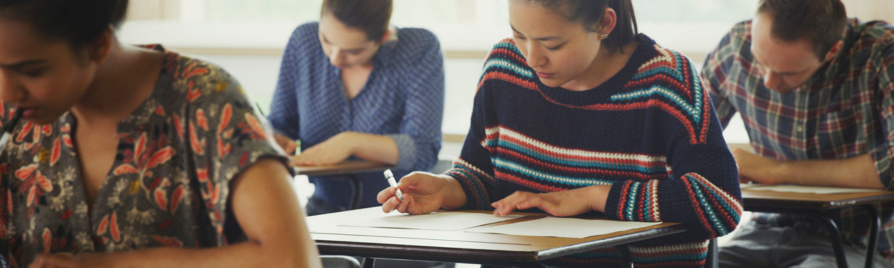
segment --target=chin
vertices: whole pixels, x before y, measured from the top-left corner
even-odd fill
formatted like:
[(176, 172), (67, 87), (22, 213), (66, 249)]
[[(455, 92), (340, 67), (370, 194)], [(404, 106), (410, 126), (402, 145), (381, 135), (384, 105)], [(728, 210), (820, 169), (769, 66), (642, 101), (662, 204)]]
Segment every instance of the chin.
[(549, 87), (559, 87), (566, 83), (552, 78), (548, 79), (546, 79), (540, 78), (541, 83)]

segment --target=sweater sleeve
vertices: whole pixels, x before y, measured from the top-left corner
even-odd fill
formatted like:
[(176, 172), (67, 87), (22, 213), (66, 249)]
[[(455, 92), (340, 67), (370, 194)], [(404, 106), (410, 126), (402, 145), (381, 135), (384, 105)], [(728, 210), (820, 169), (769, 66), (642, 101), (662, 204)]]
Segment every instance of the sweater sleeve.
[(394, 140), (398, 147), (399, 157), (395, 170), (430, 170), (436, 164), (441, 144), (442, 133), (441, 129), (444, 107), (444, 90), (445, 86), (443, 58), (439, 43), (434, 35), (426, 31), (419, 42), (425, 44), (426, 48), (406, 77), (408, 85), (406, 89), (408, 98), (405, 104), (405, 109), (398, 133), (386, 135)]
[(465, 140), (459, 157), (453, 162), (453, 168), (445, 173), (459, 181), (467, 197), (465, 205), (459, 209), (492, 210), (491, 202), (491, 197), (493, 193), (493, 186), (495, 182), (494, 175), (494, 169), (490, 157), (490, 153), (486, 146), (488, 142), (485, 115), (486, 106), (484, 90), (479, 89), (475, 97), (473, 111), (470, 128)]
[[(680, 72), (690, 72), (692, 81), (680, 84), (693, 86), (690, 90), (694, 93), (691, 116), (682, 121), (679, 116), (672, 124), (664, 124), (666, 131), (662, 131), (661, 137), (666, 145), (666, 161), (669, 178), (641, 181), (631, 180), (614, 183), (610, 192), (606, 206), (606, 215), (623, 220), (680, 222), (689, 226), (694, 238), (705, 239), (722, 236), (731, 232), (737, 227), (742, 209), (737, 166), (723, 139), (721, 126), (713, 110), (708, 97), (700, 82), (688, 59), (678, 55), (679, 59), (687, 63)], [(669, 114), (655, 109), (657, 113)]]
[(474, 98), (473, 109), (469, 130), (464, 142), (460, 155), (453, 163), (453, 168), (445, 173), (459, 181), (467, 198), (464, 206), (459, 209), (494, 210), (491, 205), (495, 181), (495, 171), (490, 157), (492, 152), (487, 148), (495, 148), (490, 143), (494, 141), (493, 137), (489, 137), (488, 124), (496, 121), (496, 114), (493, 109), (493, 101), (490, 87), (493, 83), (487, 80), (493, 76), (497, 76), (504, 70), (500, 70), (500, 64), (494, 64), (504, 61), (493, 51), (501, 49), (501, 45), (509, 42), (505, 40), (493, 48), (485, 62), (482, 76), (479, 81), (478, 89)]

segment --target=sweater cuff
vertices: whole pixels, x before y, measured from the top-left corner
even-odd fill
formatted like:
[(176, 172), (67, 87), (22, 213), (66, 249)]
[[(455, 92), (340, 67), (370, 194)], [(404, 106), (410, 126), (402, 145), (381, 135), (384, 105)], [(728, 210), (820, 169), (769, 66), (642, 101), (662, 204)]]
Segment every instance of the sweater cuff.
[(651, 180), (646, 182), (632, 181), (625, 181), (614, 183), (610, 192), (606, 203), (605, 214), (611, 218), (628, 221), (634, 221), (657, 222), (661, 220), (658, 208), (658, 180)]
[(622, 195), (621, 193), (622, 189), (626, 188), (628, 181), (621, 181), (619, 182), (613, 183), (609, 193), (608, 198), (605, 205), (604, 213), (608, 218), (618, 220), (622, 220), (621, 214), (619, 212), (619, 203)]
[(405, 134), (390, 134), (385, 136), (389, 137), (394, 140), (397, 145), (399, 154), (399, 158), (397, 164), (394, 168), (396, 170), (413, 170), (414, 164), (416, 163), (417, 155), (417, 150), (415, 141), (409, 135)]

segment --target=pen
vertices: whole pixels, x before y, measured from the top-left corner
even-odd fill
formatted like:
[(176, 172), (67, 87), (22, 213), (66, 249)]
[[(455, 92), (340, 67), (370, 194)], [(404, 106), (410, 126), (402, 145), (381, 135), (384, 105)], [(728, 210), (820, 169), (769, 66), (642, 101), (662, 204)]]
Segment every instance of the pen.
[(0, 134), (0, 152), (4, 149), (9, 140), (12, 135), (11, 133), (15, 127), (18, 123), (19, 119), (21, 118), (22, 110), (20, 109), (16, 109), (12, 118), (2, 129), (2, 134)]
[[(384, 170), (384, 174), (388, 182), (391, 187), (397, 188), (397, 184), (390, 169)], [(404, 198), (400, 190), (401, 189), (396, 189), (396, 194), (399, 199), (399, 200), (404, 201)]]

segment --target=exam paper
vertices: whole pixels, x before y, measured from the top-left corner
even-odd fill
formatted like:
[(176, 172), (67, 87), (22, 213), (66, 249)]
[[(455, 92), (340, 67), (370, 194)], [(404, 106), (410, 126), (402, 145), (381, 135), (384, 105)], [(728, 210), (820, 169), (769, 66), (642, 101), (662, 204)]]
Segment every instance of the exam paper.
[(474, 228), (464, 232), (485, 233), (490, 233), (529, 236), (543, 236), (573, 238), (584, 238), (592, 236), (601, 235), (624, 231), (660, 224), (662, 222), (644, 222), (618, 221), (602, 219), (588, 219), (570, 218), (547, 217), (539, 219), (496, 226), (489, 226)]
[(789, 185), (772, 185), (750, 184), (741, 184), (740, 187), (742, 189), (783, 192), (800, 193), (829, 194), (848, 193), (876, 192), (884, 190), (874, 189), (846, 188), (842, 187), (825, 187), (811, 186)]
[(379, 210), (377, 214), (369, 214), (361, 220), (349, 223), (342, 223), (340, 226), (389, 228), (431, 230), (446, 231), (452, 231), (461, 230), (483, 225), (509, 220), (521, 217), (521, 215), (512, 215), (501, 217), (494, 216), (493, 214), (457, 212), (434, 212), (429, 214), (417, 215), (412, 215), (404, 214), (394, 211), (386, 214)]

